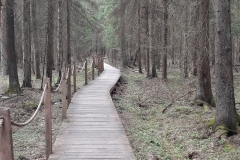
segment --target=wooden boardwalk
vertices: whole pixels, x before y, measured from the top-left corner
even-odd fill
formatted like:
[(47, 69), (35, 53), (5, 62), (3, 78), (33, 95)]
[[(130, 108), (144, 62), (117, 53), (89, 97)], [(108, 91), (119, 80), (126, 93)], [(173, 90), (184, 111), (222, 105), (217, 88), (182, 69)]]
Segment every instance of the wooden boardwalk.
[(61, 129), (57, 138), (54, 144), (53, 153), (49, 159), (54, 160), (85, 159), (115, 159), (134, 160), (136, 159), (134, 155), (131, 147), (120, 119), (112, 101), (109, 91), (115, 84), (118, 80), (120, 76), (120, 72), (118, 69), (114, 68), (109, 65), (105, 64), (105, 71), (95, 80), (90, 82), (89, 85), (83, 87), (74, 94), (72, 101), (68, 109), (68, 120), (62, 124)]

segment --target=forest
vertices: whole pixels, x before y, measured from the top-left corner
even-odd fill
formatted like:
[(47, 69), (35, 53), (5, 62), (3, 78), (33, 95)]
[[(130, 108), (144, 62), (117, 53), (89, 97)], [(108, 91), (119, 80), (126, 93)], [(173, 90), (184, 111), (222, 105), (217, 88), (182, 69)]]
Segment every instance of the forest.
[[(68, 86), (70, 95), (83, 86), (86, 79), (82, 73), (84, 66), (90, 65), (95, 56), (103, 57), (105, 63), (121, 70), (120, 85), (112, 95), (112, 99), (118, 112), (134, 153), (137, 159), (150, 159), (154, 160), (171, 159), (239, 159), (240, 151), (240, 111), (240, 0), (234, 0), (78, 0), (0, 0), (0, 29), (0, 54), (1, 73), (0, 82), (0, 107), (10, 107), (11, 120), (23, 122), (30, 118), (38, 107), (38, 102), (44, 89), (44, 78), (50, 79), (52, 112), (53, 142), (56, 138), (62, 122), (61, 115), (61, 106), (62, 102), (60, 91), (54, 92), (65, 77), (65, 73), (70, 73)], [(41, 137), (44, 133), (44, 109), (40, 109), (39, 113), (31, 124), (24, 127), (12, 127), (12, 134), (14, 150), (14, 159), (44, 159), (45, 154), (44, 141)], [(71, 79), (75, 70), (77, 74), (77, 80)], [(84, 72), (90, 75), (87, 80), (91, 80), (91, 71)], [(93, 71), (93, 76), (99, 73)], [(76, 82), (76, 87), (72, 84)]]

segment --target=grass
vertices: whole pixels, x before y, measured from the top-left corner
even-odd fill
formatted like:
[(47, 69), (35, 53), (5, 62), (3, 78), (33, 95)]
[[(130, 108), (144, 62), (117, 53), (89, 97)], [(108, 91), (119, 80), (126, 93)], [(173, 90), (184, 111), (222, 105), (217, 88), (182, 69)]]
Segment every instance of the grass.
[[(216, 137), (212, 134), (212, 129), (207, 126), (211, 123), (215, 113), (215, 108), (204, 106), (198, 106), (193, 104), (194, 92), (186, 95), (175, 102), (167, 110), (164, 115), (161, 111), (162, 111), (164, 107), (177, 97), (184, 95), (187, 91), (195, 88), (196, 77), (192, 77), (184, 80), (180, 75), (178, 69), (171, 68), (171, 74), (169, 74), (167, 83), (163, 83), (160, 78), (149, 79), (143, 74), (138, 74), (130, 69), (122, 71), (122, 76), (127, 80), (128, 84), (120, 86), (123, 93), (116, 94), (113, 98), (116, 99), (115, 104), (124, 125), (136, 157), (140, 160), (147, 159), (159, 160), (178, 159), (195, 159), (199, 160), (206, 159), (220, 159), (222, 160), (239, 159), (240, 151), (240, 141), (237, 135), (222, 140)], [(239, 101), (240, 93), (236, 91), (235, 95), (237, 103)], [(238, 77), (235, 77), (235, 84), (239, 85), (240, 80)], [(238, 104), (236, 109), (239, 109)]]

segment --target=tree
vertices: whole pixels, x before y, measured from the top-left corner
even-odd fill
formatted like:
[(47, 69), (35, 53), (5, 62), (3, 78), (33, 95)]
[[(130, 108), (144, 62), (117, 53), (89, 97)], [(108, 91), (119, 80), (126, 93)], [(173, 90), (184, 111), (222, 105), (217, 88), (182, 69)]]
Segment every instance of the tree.
[(169, 0), (163, 0), (164, 14), (164, 48), (163, 61), (163, 65), (162, 78), (165, 82), (167, 79), (167, 57), (168, 47), (167, 49), (168, 45), (168, 3), (167, 5), (168, 1)]
[(31, 8), (32, 14), (32, 21), (33, 41), (34, 49), (35, 57), (35, 61), (36, 75), (36, 79), (40, 79), (41, 78), (40, 67), (40, 55), (39, 42), (38, 29), (38, 25), (36, 13), (37, 8), (36, 7), (36, 1), (34, 0), (32, 2), (32, 10)]
[(63, 65), (63, 39), (62, 41), (63, 36), (62, 38), (63, 26), (62, 20), (63, 14), (63, 2), (64, 1), (60, 0), (58, 2), (58, 48), (57, 46), (58, 50), (58, 66), (59, 74), (58, 83), (60, 83), (61, 78), (62, 74), (61, 70)]
[(48, 16), (47, 33), (47, 69), (46, 76), (50, 78), (50, 85), (52, 82), (52, 76), (53, 60), (53, 39), (54, 23), (54, 0), (49, 0), (48, 3)]
[(155, 8), (156, 4), (155, 0), (150, 0), (149, 3), (149, 52), (151, 56), (152, 65), (151, 76), (152, 77), (157, 77), (156, 64), (156, 59), (155, 61), (156, 55), (156, 50), (155, 39), (156, 39), (154, 35), (153, 34), (157, 32), (155, 32), (156, 30), (156, 23), (154, 23), (155, 18), (156, 20), (155, 14), (156, 16), (156, 12)]
[(137, 33), (138, 37), (137, 44), (138, 49), (137, 50), (138, 67), (138, 69), (139, 73), (143, 74), (142, 73), (142, 69), (141, 54), (142, 56), (141, 51), (141, 34), (140, 36), (141, 30), (141, 3), (138, 3), (138, 29)]
[(121, 0), (120, 13), (120, 45), (121, 53), (122, 61), (122, 65), (125, 69), (127, 67), (128, 63), (126, 55), (126, 45), (125, 30), (125, 8), (126, 4), (125, 0)]
[(211, 82), (210, 67), (209, 48), (209, 5), (210, 1), (208, 0), (200, 0), (199, 3), (199, 20), (198, 24), (199, 28), (199, 34), (198, 51), (197, 49), (198, 55), (198, 78), (197, 91), (196, 95), (195, 100), (199, 100), (204, 101), (208, 103), (213, 106), (215, 106), (215, 104), (211, 88)]
[(235, 105), (234, 89), (233, 85), (232, 54), (231, 29), (230, 6), (230, 0), (214, 0), (214, 10), (216, 30), (215, 31), (215, 50), (216, 62), (215, 66), (216, 66), (215, 70), (216, 78), (216, 114), (214, 126), (215, 130), (220, 126), (227, 128), (227, 130), (232, 132), (236, 131), (238, 123), (237, 122), (237, 115)]
[(23, 53), (24, 59), (24, 77), (22, 87), (32, 87), (31, 80), (31, 44), (30, 27), (30, 0), (23, 0), (23, 43), (23, 49), (24, 55)]
[(148, 7), (149, 3), (148, 0), (143, 0), (141, 4), (141, 54), (142, 54), (145, 61), (144, 61), (145, 63), (147, 75), (148, 78), (149, 76), (149, 53), (148, 36), (149, 32), (148, 19)]
[(15, 47), (15, 42), (14, 37), (15, 39), (14, 32), (14, 0), (7, 0), (5, 1), (6, 9), (6, 18), (4, 23), (6, 23), (6, 46), (7, 52), (9, 56), (9, 84), (8, 93), (17, 93), (15, 94), (21, 93), (20, 85), (19, 82), (18, 78), (17, 65)]
[(7, 17), (6, 12), (6, 1), (8, 0), (2, 0), (2, 4), (1, 11), (2, 12), (1, 17), (1, 28), (2, 40), (1, 44), (2, 42), (1, 58), (1, 66), (2, 74), (4, 75), (8, 75), (8, 62), (7, 47), (6, 43), (7, 39), (6, 30), (6, 20), (7, 22), (6, 15)]

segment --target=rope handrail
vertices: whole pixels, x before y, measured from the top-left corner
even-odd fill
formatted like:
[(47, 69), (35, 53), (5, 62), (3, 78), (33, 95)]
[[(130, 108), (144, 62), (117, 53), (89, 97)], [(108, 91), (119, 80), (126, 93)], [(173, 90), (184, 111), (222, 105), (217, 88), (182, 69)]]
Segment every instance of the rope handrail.
[(74, 69), (74, 64), (71, 68), (71, 76), (73, 74), (75, 67)]
[(43, 101), (44, 96), (47, 86), (47, 84), (45, 84), (43, 93), (42, 94), (40, 101), (36, 110), (32, 116), (29, 120), (23, 123), (18, 123), (11, 121), (11, 124), (18, 127), (22, 127), (27, 125), (34, 119), (40, 108)]
[(61, 85), (63, 78), (63, 73), (62, 73), (60, 81), (57, 88), (54, 90), (53, 91), (53, 92), (57, 92), (59, 89)]
[(0, 118), (0, 127), (1, 129), (4, 121), (4, 119), (2, 118)]
[(69, 73), (69, 68), (68, 68), (66, 77), (64, 78), (67, 79), (68, 79)]
[(82, 72), (85, 67), (86, 60), (85, 59), (82, 69), (79, 71)]

